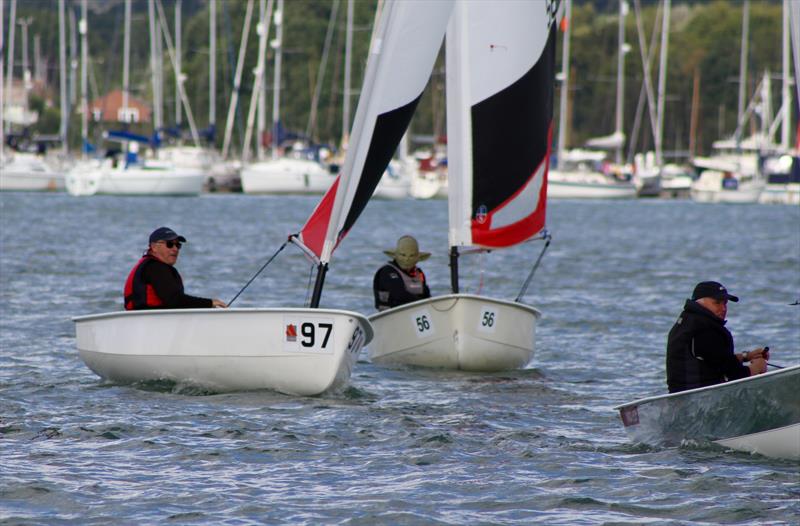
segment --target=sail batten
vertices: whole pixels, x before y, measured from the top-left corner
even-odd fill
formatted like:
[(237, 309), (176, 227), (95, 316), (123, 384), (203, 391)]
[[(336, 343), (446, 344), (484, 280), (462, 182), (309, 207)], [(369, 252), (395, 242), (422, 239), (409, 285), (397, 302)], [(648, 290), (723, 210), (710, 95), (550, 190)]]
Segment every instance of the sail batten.
[(534, 237), (545, 227), (547, 183), (552, 127), (556, 27), (553, 2), (531, 2), (478, 0), (457, 3), (447, 34), (448, 164), (450, 246), (489, 248), (510, 247)]

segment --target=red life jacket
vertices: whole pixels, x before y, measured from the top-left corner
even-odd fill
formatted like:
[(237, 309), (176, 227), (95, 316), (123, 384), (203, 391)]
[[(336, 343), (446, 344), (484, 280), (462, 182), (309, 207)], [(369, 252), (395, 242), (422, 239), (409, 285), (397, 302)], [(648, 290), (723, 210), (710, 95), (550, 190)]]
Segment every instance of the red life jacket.
[(126, 310), (137, 310), (159, 308), (163, 306), (163, 301), (157, 294), (152, 285), (145, 283), (142, 277), (143, 271), (147, 264), (158, 259), (149, 254), (145, 254), (137, 263), (130, 272), (125, 284), (124, 293), (124, 305)]

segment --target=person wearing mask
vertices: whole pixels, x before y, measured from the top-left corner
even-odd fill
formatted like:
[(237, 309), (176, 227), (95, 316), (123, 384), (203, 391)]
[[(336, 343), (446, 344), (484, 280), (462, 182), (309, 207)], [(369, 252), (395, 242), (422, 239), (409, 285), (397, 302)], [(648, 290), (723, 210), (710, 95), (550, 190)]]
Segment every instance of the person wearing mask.
[(222, 300), (191, 296), (185, 293), (181, 276), (175, 267), (182, 245), (187, 239), (167, 227), (159, 227), (150, 234), (148, 249), (132, 269), (129, 274), (124, 287), (124, 306), (126, 310), (168, 309), (228, 307)]
[(695, 286), (691, 299), (686, 300), (683, 311), (670, 331), (668, 337), (666, 359), (667, 385), (670, 393), (713, 385), (766, 372), (769, 357), (767, 349), (763, 348), (741, 353), (735, 353), (733, 337), (725, 326), (728, 301), (738, 302), (739, 298), (730, 294), (722, 284), (712, 281), (704, 281)]
[(393, 259), (377, 270), (373, 280), (373, 289), (376, 309), (380, 311), (430, 297), (431, 295), (424, 272), (416, 266), (418, 262), (426, 260), (430, 257), (430, 253), (419, 251), (418, 242), (414, 237), (406, 235), (399, 238), (395, 249), (383, 252)]

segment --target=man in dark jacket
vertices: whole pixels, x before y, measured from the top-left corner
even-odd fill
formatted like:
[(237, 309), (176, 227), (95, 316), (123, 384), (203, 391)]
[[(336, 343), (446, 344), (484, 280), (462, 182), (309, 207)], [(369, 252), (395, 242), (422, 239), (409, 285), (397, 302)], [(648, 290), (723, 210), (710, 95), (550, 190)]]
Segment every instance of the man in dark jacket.
[[(724, 286), (716, 282), (709, 281), (699, 283), (695, 288), (691, 298), (686, 301), (683, 311), (669, 333), (667, 347), (666, 365), (668, 389), (672, 393), (707, 386), (766, 372), (768, 353), (761, 348), (748, 352), (735, 354), (733, 338), (725, 326), (728, 301), (738, 302), (738, 297), (731, 295)], [(746, 362), (750, 362), (749, 366), (742, 365)]]
[(168, 227), (161, 227), (150, 233), (148, 249), (129, 274), (124, 289), (124, 305), (126, 310), (161, 309), (226, 307), (225, 303), (218, 299), (211, 299), (192, 296), (185, 294), (181, 276), (174, 267), (182, 246), (187, 240)]
[(373, 289), (376, 308), (380, 311), (422, 299), (429, 298), (431, 294), (423, 271), (415, 265), (431, 256), (429, 252), (419, 252), (418, 243), (414, 237), (406, 235), (398, 239), (395, 251), (388, 250), (383, 252), (394, 259), (376, 271), (373, 282)]

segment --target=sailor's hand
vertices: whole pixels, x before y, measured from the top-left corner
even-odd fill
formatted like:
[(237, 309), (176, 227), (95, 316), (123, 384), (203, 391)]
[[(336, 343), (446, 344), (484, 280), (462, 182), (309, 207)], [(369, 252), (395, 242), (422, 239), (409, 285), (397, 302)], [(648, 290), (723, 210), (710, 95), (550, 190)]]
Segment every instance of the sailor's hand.
[(767, 372), (767, 361), (760, 357), (758, 358), (754, 358), (750, 360), (749, 368), (750, 370), (750, 376)]
[(769, 347), (765, 347), (763, 348), (759, 348), (742, 354), (742, 362), (751, 361), (758, 358), (765, 360), (769, 360)]
[(214, 298), (216, 299), (212, 299), (212, 307), (217, 308), (227, 308), (227, 304), (221, 300)]

